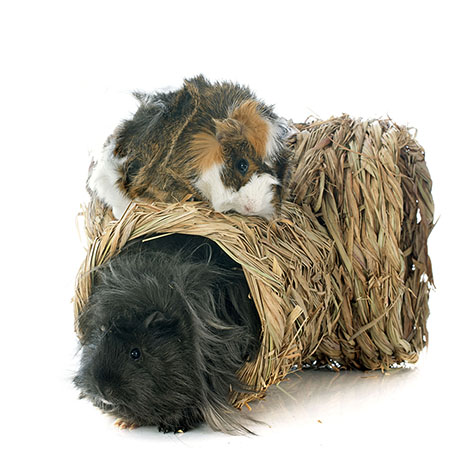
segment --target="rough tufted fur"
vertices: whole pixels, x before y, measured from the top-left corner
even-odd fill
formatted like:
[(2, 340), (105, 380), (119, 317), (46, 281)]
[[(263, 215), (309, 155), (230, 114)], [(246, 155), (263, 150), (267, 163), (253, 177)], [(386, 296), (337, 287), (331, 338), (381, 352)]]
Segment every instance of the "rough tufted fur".
[(236, 374), (246, 361), (255, 358), (259, 345), (260, 324), (256, 309), (249, 297), (249, 290), (240, 267), (226, 256), (216, 244), (200, 237), (174, 235), (143, 243), (139, 240), (99, 269), (92, 294), (80, 321), (80, 329), (84, 332), (80, 368), (74, 380), (83, 397), (89, 398), (94, 405), (119, 419), (128, 426), (156, 425), (163, 433), (189, 429), (204, 421), (215, 429), (232, 433), (246, 430), (237, 418), (238, 412), (227, 402), (232, 389), (244, 389)]
[(115, 216), (119, 217), (130, 202), (136, 200), (145, 201), (177, 202), (189, 194), (197, 199), (208, 200), (215, 209), (223, 212), (232, 210), (247, 215), (259, 215), (269, 218), (276, 214), (285, 187), (290, 175), (290, 154), (284, 143), (290, 132), (286, 121), (280, 118), (246, 87), (228, 82), (210, 83), (201, 75), (184, 82), (183, 87), (175, 91), (150, 94), (136, 93), (140, 106), (132, 118), (124, 121), (109, 138), (101, 154), (94, 161), (88, 184), (90, 190), (100, 199), (113, 209)]

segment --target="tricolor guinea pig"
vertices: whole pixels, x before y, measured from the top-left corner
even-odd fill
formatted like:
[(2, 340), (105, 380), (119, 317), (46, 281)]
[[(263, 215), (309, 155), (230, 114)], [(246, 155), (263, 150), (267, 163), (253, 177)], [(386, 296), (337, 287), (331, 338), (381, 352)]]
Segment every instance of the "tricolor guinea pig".
[(257, 310), (249, 295), (249, 289), (240, 266), (234, 262), (214, 243), (202, 237), (173, 235), (150, 241), (138, 240), (97, 270), (90, 297), (78, 320), (79, 329), (82, 333), (80, 367), (74, 381), (83, 398), (87, 398), (97, 407), (115, 417), (120, 427), (156, 426), (161, 432), (185, 431), (205, 421), (214, 429), (232, 433), (248, 431), (240, 421), (240, 413), (230, 405), (230, 394), (232, 390), (250, 391), (248, 387), (239, 381), (237, 374), (246, 362), (254, 359), (258, 353), (261, 327)]
[(221, 212), (234, 211), (246, 215), (255, 215), (271, 218), (277, 213), (290, 173), (290, 154), (285, 141), (292, 133), (291, 128), (246, 87), (228, 82), (210, 83), (202, 75), (186, 81), (180, 90), (152, 94), (134, 93), (141, 104), (133, 117), (121, 123), (107, 141), (101, 154), (96, 157), (92, 165), (88, 182), (89, 190), (103, 202), (112, 208), (115, 216), (119, 217), (131, 201), (159, 202), (176, 202), (191, 194), (197, 199), (209, 201), (214, 209)]

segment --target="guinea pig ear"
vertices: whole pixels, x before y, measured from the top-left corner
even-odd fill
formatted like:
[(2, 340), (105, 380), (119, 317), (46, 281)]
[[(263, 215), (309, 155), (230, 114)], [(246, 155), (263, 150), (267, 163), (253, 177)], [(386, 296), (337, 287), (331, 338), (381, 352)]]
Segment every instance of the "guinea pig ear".
[(222, 119), (218, 119), (212, 118), (215, 125), (215, 133), (216, 137), (219, 142), (232, 136), (243, 136), (243, 124), (235, 120), (230, 118)]
[(144, 326), (145, 328), (149, 328), (153, 326), (157, 323), (158, 319), (162, 314), (160, 312), (156, 311), (147, 316), (144, 321)]
[(178, 318), (171, 317), (159, 311), (156, 311), (149, 314), (145, 319), (143, 323), (145, 328), (149, 329), (156, 328), (163, 331), (175, 328), (178, 322)]

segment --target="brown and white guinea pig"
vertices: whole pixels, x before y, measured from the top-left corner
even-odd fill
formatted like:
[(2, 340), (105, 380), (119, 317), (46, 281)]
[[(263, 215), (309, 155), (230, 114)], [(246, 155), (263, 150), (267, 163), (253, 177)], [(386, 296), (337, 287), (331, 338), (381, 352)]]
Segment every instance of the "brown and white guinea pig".
[(183, 88), (175, 91), (150, 94), (134, 93), (141, 103), (133, 117), (121, 123), (107, 141), (101, 154), (93, 161), (88, 182), (88, 189), (112, 209), (115, 217), (120, 217), (131, 201), (159, 202), (177, 202), (189, 194), (198, 199), (209, 201), (215, 210), (223, 212), (232, 210), (245, 215), (256, 215), (270, 218), (275, 215), (290, 175), (290, 154), (284, 142), (293, 132), (285, 120), (280, 118), (246, 87), (228, 82), (210, 84), (202, 75), (184, 82)]
[(236, 417), (240, 415), (229, 403), (230, 390), (250, 391), (237, 377), (237, 373), (246, 362), (254, 359), (259, 349), (260, 321), (241, 268), (234, 262), (213, 242), (201, 237), (178, 235), (172, 235), (151, 241), (138, 240), (98, 270), (92, 293), (85, 309), (79, 319), (79, 327), (82, 332), (80, 367), (73, 384), (81, 391), (81, 398), (87, 398), (97, 407), (115, 417), (120, 427), (155, 426), (162, 432), (184, 431), (206, 421), (212, 428), (230, 433), (249, 432)]

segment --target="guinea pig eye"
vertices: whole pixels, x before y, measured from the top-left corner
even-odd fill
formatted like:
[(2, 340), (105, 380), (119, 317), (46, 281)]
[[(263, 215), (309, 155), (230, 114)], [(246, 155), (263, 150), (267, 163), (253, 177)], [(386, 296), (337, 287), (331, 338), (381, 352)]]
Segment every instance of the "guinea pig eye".
[(137, 360), (141, 357), (141, 353), (139, 349), (137, 348), (133, 348), (130, 352), (130, 356), (133, 360)]
[(245, 159), (241, 158), (243, 159), (239, 159), (236, 163), (236, 169), (243, 175), (245, 175), (247, 173), (249, 166), (249, 162)]

